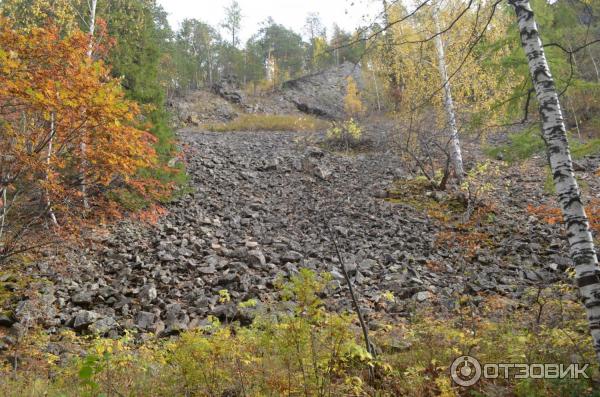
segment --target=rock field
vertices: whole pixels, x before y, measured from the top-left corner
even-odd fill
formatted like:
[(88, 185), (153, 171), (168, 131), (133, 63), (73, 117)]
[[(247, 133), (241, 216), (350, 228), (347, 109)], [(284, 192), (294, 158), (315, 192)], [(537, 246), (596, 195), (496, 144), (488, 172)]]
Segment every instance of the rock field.
[[(169, 213), (154, 226), (127, 221), (114, 226), (112, 234), (94, 236), (83, 250), (70, 253), (60, 266), (52, 255), (26, 269), (33, 279), (12, 308), (13, 316), (0, 316), (0, 326), (10, 326), (15, 336), (38, 324), (52, 332), (65, 328), (115, 336), (127, 329), (170, 335), (205, 323), (209, 314), (226, 321), (249, 323), (257, 310), (277, 296), (276, 280), (295, 274), (301, 266), (334, 275), (325, 301), (331, 310), (351, 310), (351, 303), (332, 240), (338, 243), (368, 318), (374, 325), (380, 317), (395, 318), (406, 316), (418, 305), (432, 305), (442, 312), (454, 309), (461, 294), (479, 295), (490, 293), (518, 299), (527, 285), (556, 280), (569, 262), (558, 227), (545, 224), (522, 212), (527, 200), (542, 200), (538, 175), (511, 175), (514, 180), (523, 182), (498, 198), (498, 205), (513, 209), (500, 212), (493, 226), (493, 242), (482, 247), (469, 259), (455, 246), (437, 243), (436, 238), (443, 225), (410, 205), (381, 200), (393, 182), (406, 176), (400, 160), (384, 146), (371, 152), (349, 156), (321, 150), (308, 135), (288, 133), (211, 133), (185, 129), (179, 134), (186, 148), (187, 164), (193, 191), (168, 206)], [(237, 303), (253, 298), (260, 302), (256, 309), (239, 309)], [(228, 289), (232, 302), (220, 302), (219, 290)], [(396, 301), (389, 304), (381, 295), (390, 290)]]

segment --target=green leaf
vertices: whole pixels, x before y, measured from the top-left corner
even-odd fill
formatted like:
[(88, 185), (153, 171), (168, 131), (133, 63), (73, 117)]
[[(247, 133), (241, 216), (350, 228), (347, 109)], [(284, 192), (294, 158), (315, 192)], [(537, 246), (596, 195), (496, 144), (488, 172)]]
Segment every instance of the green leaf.
[(93, 368), (87, 364), (80, 369), (78, 374), (80, 379), (85, 380), (91, 379), (91, 378), (93, 374)]

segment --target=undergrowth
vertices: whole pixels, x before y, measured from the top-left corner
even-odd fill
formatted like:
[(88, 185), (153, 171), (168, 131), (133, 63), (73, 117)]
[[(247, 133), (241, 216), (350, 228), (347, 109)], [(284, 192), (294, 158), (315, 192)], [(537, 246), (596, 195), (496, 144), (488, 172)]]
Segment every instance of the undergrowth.
[[(332, 396), (487, 396), (491, 395), (532, 396), (594, 396), (591, 379), (497, 379), (483, 380), (468, 389), (452, 384), (448, 370), (454, 358), (467, 354), (477, 357), (482, 363), (593, 363), (594, 359), (583, 309), (573, 298), (572, 286), (565, 285), (530, 290), (521, 303), (497, 296), (456, 296), (455, 308), (446, 317), (425, 311), (381, 327), (372, 336), (379, 354), (375, 358), (364, 348), (354, 315), (328, 312), (319, 297), (329, 288), (331, 278), (303, 270), (282, 287), (281, 302), (262, 312), (250, 327), (244, 328), (235, 323), (222, 324), (213, 317), (204, 328), (186, 332), (174, 339), (153, 339), (139, 345), (130, 333), (117, 340), (95, 338), (85, 341), (70, 332), (58, 336), (61, 343), (85, 348), (85, 354), (73, 356), (65, 361), (44, 349), (51, 336), (41, 334), (29, 337), (27, 346), (20, 345), (20, 370), (14, 372), (12, 364), (7, 364), (0, 374), (0, 395), (7, 396)], [(395, 298), (390, 291), (380, 297), (381, 305), (393, 305)], [(256, 305), (256, 300), (241, 303), (246, 308)], [(589, 369), (588, 376), (597, 378), (597, 370)], [(28, 359), (23, 358), (28, 348), (33, 352)]]
[(259, 114), (244, 114), (231, 121), (224, 123), (210, 124), (203, 126), (208, 130), (214, 132), (263, 131), (283, 131), (306, 132), (320, 131), (328, 128), (330, 124), (326, 121), (307, 115), (300, 116), (296, 115), (281, 115)]
[[(539, 132), (530, 129), (525, 131), (516, 133), (508, 134), (509, 142), (505, 144), (486, 148), (485, 151), (488, 156), (495, 158), (500, 158), (510, 163), (526, 160), (536, 154), (543, 154), (545, 150), (545, 144)], [(600, 153), (600, 139), (580, 140), (573, 135), (569, 134), (570, 151), (573, 158), (578, 159), (595, 154)]]

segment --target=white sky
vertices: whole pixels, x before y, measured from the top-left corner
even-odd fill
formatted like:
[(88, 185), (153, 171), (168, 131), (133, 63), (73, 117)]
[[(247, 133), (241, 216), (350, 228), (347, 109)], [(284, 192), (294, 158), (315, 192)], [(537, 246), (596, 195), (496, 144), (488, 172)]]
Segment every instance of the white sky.
[[(241, 38), (243, 43), (259, 29), (260, 23), (270, 16), (277, 22), (305, 36), (303, 28), (307, 14), (311, 12), (318, 12), (327, 29), (328, 35), (332, 31), (332, 27), (335, 22), (345, 30), (353, 30), (357, 27), (371, 22), (382, 8), (382, 0), (237, 0), (242, 10)], [(177, 29), (181, 21), (186, 18), (194, 18), (208, 23), (217, 28), (224, 19), (224, 8), (230, 4), (231, 0), (157, 0), (169, 14), (169, 21), (173, 29)]]

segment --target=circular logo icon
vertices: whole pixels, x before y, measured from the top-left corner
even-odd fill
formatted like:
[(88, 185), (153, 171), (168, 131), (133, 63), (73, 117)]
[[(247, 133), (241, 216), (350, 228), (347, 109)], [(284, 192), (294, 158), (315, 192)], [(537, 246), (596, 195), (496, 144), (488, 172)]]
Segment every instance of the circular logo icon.
[(451, 379), (458, 385), (466, 387), (474, 385), (480, 378), (482, 373), (481, 366), (478, 360), (470, 356), (461, 356), (454, 360), (450, 368)]

